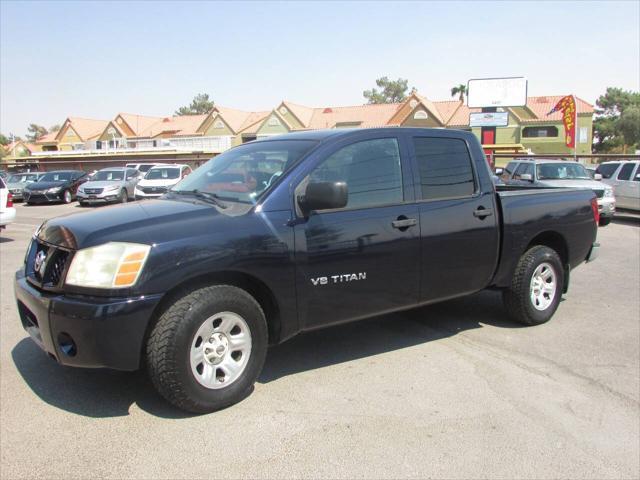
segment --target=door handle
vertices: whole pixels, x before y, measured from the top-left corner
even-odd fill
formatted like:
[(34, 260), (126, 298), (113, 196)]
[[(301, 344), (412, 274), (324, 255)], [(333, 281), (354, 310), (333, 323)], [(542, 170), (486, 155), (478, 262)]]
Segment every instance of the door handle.
[(481, 206), (480, 205), (473, 213), (474, 216), (478, 218), (483, 219), (486, 217), (491, 216), (493, 213), (492, 209), (488, 209)]
[(417, 219), (413, 218), (408, 218), (404, 216), (400, 216), (397, 220), (393, 221), (392, 224), (393, 228), (396, 228), (401, 230), (405, 230), (412, 226), (418, 225), (417, 224)]

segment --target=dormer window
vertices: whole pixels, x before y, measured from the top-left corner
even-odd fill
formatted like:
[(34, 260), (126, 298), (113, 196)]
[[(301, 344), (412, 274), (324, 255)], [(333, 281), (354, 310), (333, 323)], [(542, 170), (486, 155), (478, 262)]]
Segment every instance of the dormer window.
[(224, 127), (224, 122), (223, 124), (222, 120), (218, 119), (214, 124), (214, 128), (217, 129), (223, 129)]
[(416, 120), (424, 120), (428, 118), (427, 112), (423, 110), (419, 110), (415, 112), (413, 118)]
[(278, 126), (282, 125), (281, 124), (277, 117), (273, 116), (269, 119), (268, 124), (268, 126), (272, 126), (273, 127)]
[(412, 109), (416, 107), (418, 105), (418, 101), (415, 99), (411, 99), (409, 103), (409, 104)]
[(285, 115), (289, 112), (288, 111), (286, 107), (285, 106), (281, 106), (281, 108), (279, 110), (280, 114)]

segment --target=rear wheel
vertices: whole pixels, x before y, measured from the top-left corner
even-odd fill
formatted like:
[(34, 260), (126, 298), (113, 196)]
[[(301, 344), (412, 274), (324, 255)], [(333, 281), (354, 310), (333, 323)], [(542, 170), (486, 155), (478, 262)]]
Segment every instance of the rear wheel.
[(62, 199), (65, 204), (67, 204), (71, 203), (72, 199), (72, 195), (70, 191), (69, 190), (65, 190), (62, 195)]
[(120, 193), (119, 200), (120, 203), (126, 203), (128, 200), (128, 195), (126, 189), (122, 189)]
[(527, 325), (537, 325), (547, 322), (553, 315), (557, 309), (561, 298), (564, 282), (564, 271), (561, 260), (556, 252), (547, 246), (535, 246), (528, 250), (520, 259), (516, 268), (510, 287), (503, 292), (503, 298), (506, 309), (510, 317), (514, 320)]
[(192, 292), (179, 299), (163, 313), (151, 331), (147, 344), (146, 356), (149, 374), (158, 392), (173, 405), (190, 412), (203, 413), (214, 411), (238, 402), (248, 395), (262, 369), (266, 354), (268, 338), (265, 316), (260, 306), (252, 296), (237, 287), (220, 285), (206, 287)]
[(603, 217), (601, 216), (599, 220), (599, 226), (605, 226), (609, 225), (612, 219), (611, 217)]

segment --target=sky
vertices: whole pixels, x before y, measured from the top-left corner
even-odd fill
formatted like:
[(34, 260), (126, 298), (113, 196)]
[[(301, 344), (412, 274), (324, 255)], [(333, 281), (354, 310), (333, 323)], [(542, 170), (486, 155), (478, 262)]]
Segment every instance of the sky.
[(283, 100), (310, 106), (358, 105), (366, 102), (361, 92), (375, 86), (376, 77), (406, 78), (421, 94), (432, 100), (450, 99), (450, 88), (471, 78), (526, 76), (529, 95), (575, 94), (591, 103), (610, 86), (640, 91), (640, 1), (573, 2), (521, 1), (481, 2), (230, 2), (19, 2), (0, 0), (0, 133), (24, 135), (30, 122), (48, 126), (62, 123), (67, 116), (112, 119), (119, 111), (166, 117), (200, 93), (208, 93), (218, 105), (247, 110), (271, 110)]

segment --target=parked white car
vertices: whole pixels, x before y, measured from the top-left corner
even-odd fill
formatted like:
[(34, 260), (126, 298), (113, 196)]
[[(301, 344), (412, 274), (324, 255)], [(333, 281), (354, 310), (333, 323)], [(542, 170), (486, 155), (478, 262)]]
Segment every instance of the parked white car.
[(13, 205), (12, 196), (2, 178), (0, 178), (0, 230), (4, 229), (6, 226), (14, 221), (16, 216), (16, 210)]
[(128, 163), (124, 166), (127, 168), (131, 168), (136, 170), (141, 173), (138, 177), (143, 178), (148, 171), (155, 166), (161, 166), (165, 164), (153, 162), (148, 162), (146, 163)]
[(152, 167), (146, 174), (142, 180), (136, 185), (135, 192), (135, 200), (160, 197), (172, 187), (185, 177), (191, 172), (191, 168), (187, 165), (181, 164), (164, 164), (166, 165)]
[(618, 207), (623, 209), (640, 210), (640, 161), (619, 161), (605, 162), (599, 165), (596, 172), (602, 175), (602, 181), (613, 187)]

